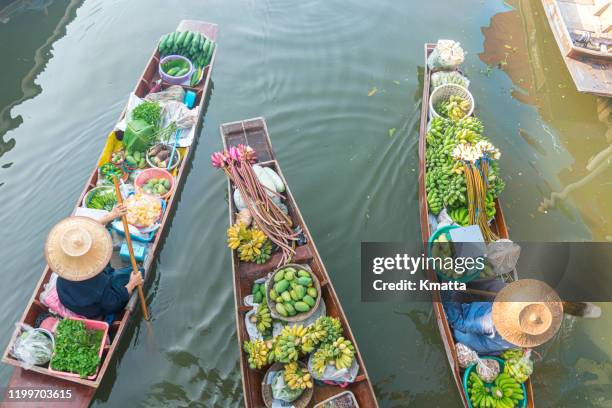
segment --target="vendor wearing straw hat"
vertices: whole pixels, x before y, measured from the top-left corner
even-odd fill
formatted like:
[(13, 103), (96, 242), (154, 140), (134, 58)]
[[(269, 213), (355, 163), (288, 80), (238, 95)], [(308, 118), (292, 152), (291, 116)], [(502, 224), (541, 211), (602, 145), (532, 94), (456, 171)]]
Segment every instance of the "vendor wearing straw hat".
[(87, 217), (75, 216), (64, 219), (54, 226), (48, 235), (45, 246), (45, 257), (51, 270), (58, 275), (57, 284), (58, 297), (64, 306), (73, 312), (89, 318), (95, 318), (118, 312), (125, 307), (133, 290), (142, 282), (141, 274), (115, 273), (109, 264), (113, 249), (112, 240), (110, 234), (103, 224), (125, 214), (125, 206), (118, 206), (106, 217), (99, 221)]
[(548, 285), (540, 281), (532, 279), (524, 279), (510, 283), (499, 292), (492, 303), (488, 302), (459, 303), (455, 301), (447, 302), (444, 305), (450, 325), (453, 329), (455, 339), (481, 354), (497, 354), (506, 349), (518, 347), (531, 348), (542, 344), (551, 339), (559, 330), (563, 316), (563, 308), (561, 300), (555, 291)]

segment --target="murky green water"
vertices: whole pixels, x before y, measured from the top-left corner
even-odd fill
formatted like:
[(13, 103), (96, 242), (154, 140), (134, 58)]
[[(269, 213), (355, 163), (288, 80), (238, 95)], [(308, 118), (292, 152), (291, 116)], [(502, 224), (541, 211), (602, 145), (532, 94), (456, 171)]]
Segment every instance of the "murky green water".
[[(234, 317), (230, 257), (223, 240), (227, 221), (224, 178), (209, 166), (209, 154), (220, 148), (219, 123), (261, 115), (266, 116), (279, 160), (328, 268), (356, 336), (382, 407), (453, 407), (459, 403), (429, 304), (365, 304), (360, 302), (359, 243), (368, 240), (419, 240), (417, 197), (417, 143), (424, 42), (443, 37), (459, 39), (469, 53), (465, 69), (473, 80), (472, 90), (492, 140), (503, 150), (502, 166), (508, 186), (503, 196), (512, 236), (517, 240), (610, 240), (612, 189), (610, 168), (570, 194), (568, 199), (546, 213), (537, 211), (542, 199), (585, 176), (588, 159), (606, 146), (606, 126), (597, 120), (597, 98), (575, 92), (537, 1), (517, 0), (510, 6), (497, 1), (450, 0), (420, 3), (336, 1), (183, 1), (179, 2), (98, 0), (17, 2), (0, 14), (0, 54), (3, 58), (0, 80), (0, 199), (2, 298), (0, 346), (4, 347), (43, 269), (43, 238), (54, 223), (69, 213), (157, 38), (184, 17), (212, 21), (220, 24), (219, 49), (213, 91), (204, 126), (176, 213), (159, 258), (155, 282), (148, 296), (153, 317), (151, 338), (141, 322), (131, 327), (131, 333), (97, 395), (94, 406), (242, 406), (242, 400)], [(538, 407), (612, 407), (612, 350), (611, 307), (604, 305), (604, 318), (594, 321), (566, 321), (561, 335), (543, 351), (544, 361), (536, 365), (535, 388)], [(1, 385), (9, 379), (10, 367), (0, 366)]]

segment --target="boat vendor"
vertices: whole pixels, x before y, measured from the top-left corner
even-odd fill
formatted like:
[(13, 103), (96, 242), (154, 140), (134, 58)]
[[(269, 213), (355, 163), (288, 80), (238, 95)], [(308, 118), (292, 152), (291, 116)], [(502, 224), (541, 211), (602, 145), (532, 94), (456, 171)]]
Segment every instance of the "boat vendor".
[(498, 354), (507, 349), (516, 347), (531, 348), (542, 344), (551, 339), (559, 330), (563, 316), (563, 307), (560, 298), (552, 288), (543, 282), (532, 279), (522, 279), (509, 284), (499, 291), (493, 302), (481, 302), (461, 303), (453, 299), (444, 303), (445, 310), (456, 341), (464, 344), (481, 355), (491, 355)]
[(125, 206), (117, 206), (109, 214), (98, 221), (88, 217), (74, 216), (64, 219), (54, 226), (48, 235), (45, 246), (45, 256), (50, 269), (58, 275), (56, 287), (59, 300), (70, 312), (89, 318), (100, 318), (120, 311), (125, 308), (134, 289), (143, 282), (142, 275), (138, 273), (130, 273), (132, 268), (115, 272), (109, 263), (113, 252), (113, 245), (111, 235), (103, 225), (127, 213)]

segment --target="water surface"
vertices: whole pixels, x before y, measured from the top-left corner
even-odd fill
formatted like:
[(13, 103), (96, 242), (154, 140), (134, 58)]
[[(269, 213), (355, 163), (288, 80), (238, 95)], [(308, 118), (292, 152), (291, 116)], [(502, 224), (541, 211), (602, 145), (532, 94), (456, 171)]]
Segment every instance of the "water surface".
[[(537, 211), (543, 199), (586, 176), (588, 159), (606, 147), (606, 125), (597, 119), (597, 98), (576, 92), (561, 59), (538, 1), (515, 0), (511, 5), (496, 1), (448, 0), (413, 4), (384, 0), (376, 2), (306, 0), (301, 2), (220, 0), (168, 2), (136, 0), (54, 0), (43, 2), (16, 2), (9, 11), (0, 13), (0, 52), (3, 56), (0, 102), (0, 210), (2, 276), (1, 345), (7, 344), (14, 321), (18, 320), (44, 266), (42, 247), (48, 229), (71, 211), (109, 132), (123, 107), (159, 35), (174, 29), (181, 18), (215, 21), (220, 26), (218, 59), (213, 78), (214, 88), (200, 137), (177, 209), (157, 262), (155, 281), (149, 293), (152, 335), (141, 320), (132, 325), (95, 399), (94, 406), (242, 406), (229, 251), (224, 247), (227, 218), (225, 179), (209, 165), (209, 154), (221, 148), (218, 124), (261, 115), (267, 119), (278, 158), (329, 271), (357, 339), (382, 406), (451, 407), (459, 404), (430, 304), (365, 304), (360, 302), (359, 251), (361, 241), (420, 240), (417, 193), (417, 145), (424, 43), (442, 38), (458, 38), (468, 53), (465, 70), (472, 80), (472, 90), (491, 139), (503, 150), (502, 167), (508, 186), (502, 197), (513, 239), (520, 240), (610, 240), (611, 169), (606, 170), (545, 211)], [(536, 364), (535, 391), (539, 407), (611, 407), (611, 307), (604, 305), (604, 318), (597, 321), (567, 320), (559, 337), (542, 352), (544, 361)], [(1, 384), (8, 382), (11, 368), (0, 366)]]

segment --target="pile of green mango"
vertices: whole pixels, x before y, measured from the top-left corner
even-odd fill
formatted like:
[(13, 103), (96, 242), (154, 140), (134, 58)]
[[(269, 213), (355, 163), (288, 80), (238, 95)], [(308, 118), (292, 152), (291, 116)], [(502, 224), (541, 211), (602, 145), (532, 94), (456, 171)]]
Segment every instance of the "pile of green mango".
[(307, 270), (294, 268), (289, 266), (281, 269), (276, 272), (268, 284), (270, 288), (269, 295), (269, 299), (273, 304), (269, 305), (280, 315), (284, 317), (290, 317), (309, 312), (314, 306), (319, 295), (313, 284), (313, 278)]

